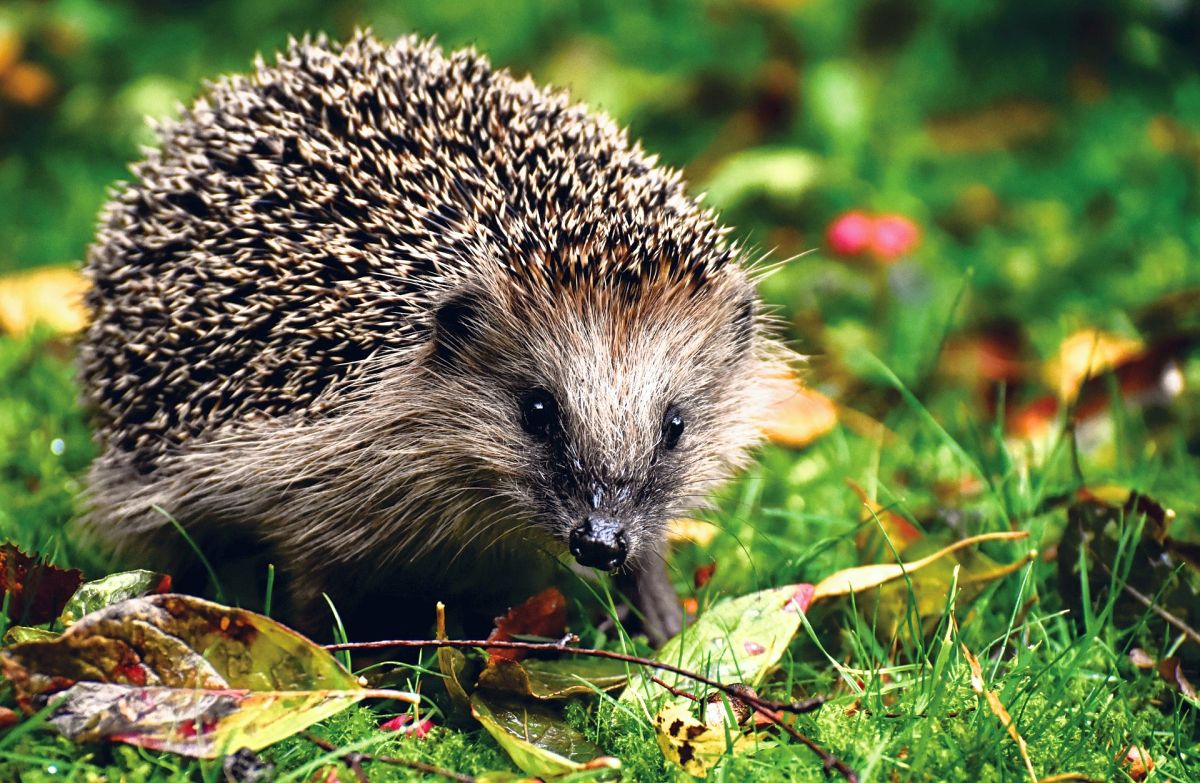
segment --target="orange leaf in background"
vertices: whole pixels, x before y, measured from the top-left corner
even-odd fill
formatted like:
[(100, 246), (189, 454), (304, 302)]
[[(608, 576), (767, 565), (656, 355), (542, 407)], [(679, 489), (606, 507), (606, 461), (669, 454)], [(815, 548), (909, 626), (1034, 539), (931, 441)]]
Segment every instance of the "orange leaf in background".
[[(559, 639), (565, 634), (567, 615), (566, 599), (557, 587), (551, 587), (536, 594), (510, 610), (502, 617), (495, 618), (496, 626), (486, 641), (509, 641), (518, 636), (538, 636)], [(524, 651), (507, 649), (488, 649), (489, 657), (518, 660), (524, 657)]]
[(2, 28), (0, 32), (0, 75), (6, 73), (19, 59), (22, 52), (22, 43), (19, 36), (15, 30), (10, 28)]
[(8, 616), (15, 622), (33, 625), (49, 622), (58, 616), (72, 596), (83, 582), (83, 573), (76, 569), (60, 569), (36, 557), (29, 556), (12, 544), (5, 544), (0, 549), (0, 590), (9, 595)]
[(832, 430), (838, 422), (838, 411), (833, 401), (812, 389), (805, 388), (797, 378), (791, 375), (769, 381), (773, 385), (772, 401), (764, 415), (763, 432), (773, 443), (794, 448), (806, 446)]
[(900, 515), (883, 507), (869, 498), (865, 490), (856, 482), (846, 478), (846, 483), (858, 495), (865, 508), (859, 519), (863, 523), (855, 539), (857, 547), (861, 552), (868, 548), (881, 529), (884, 534), (896, 552), (903, 552), (908, 545), (921, 538), (922, 532)]
[(705, 548), (711, 543), (719, 529), (715, 524), (706, 521), (684, 518), (679, 518), (670, 521), (668, 531), (668, 541), (673, 543), (682, 542), (690, 542)]
[(28, 332), (35, 323), (42, 323), (60, 333), (74, 333), (86, 327), (87, 315), (82, 301), (88, 284), (80, 272), (71, 268), (52, 267), (0, 278), (0, 330), (14, 335)]
[(1049, 361), (1045, 367), (1044, 376), (1047, 383), (1057, 390), (1060, 398), (1064, 400), (1073, 400), (1087, 379), (1113, 368), (1140, 355), (1145, 350), (1141, 341), (1104, 333), (1093, 329), (1086, 329), (1069, 336), (1060, 346), (1058, 355)]
[(38, 106), (46, 102), (55, 89), (54, 78), (45, 68), (37, 64), (28, 62), (18, 62), (10, 68), (0, 77), (0, 92), (11, 102), (30, 107)]

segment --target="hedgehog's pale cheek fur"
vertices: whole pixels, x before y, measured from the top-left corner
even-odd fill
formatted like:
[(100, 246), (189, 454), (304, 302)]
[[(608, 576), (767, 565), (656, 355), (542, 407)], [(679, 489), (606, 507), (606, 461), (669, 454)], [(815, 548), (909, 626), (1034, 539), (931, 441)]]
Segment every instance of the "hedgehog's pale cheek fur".
[[(740, 273), (729, 272), (701, 290), (566, 293), (556, 301), (511, 298), (504, 289), (451, 299), (454, 321), (431, 354), (432, 382), (444, 385), (435, 398), (455, 403), (432, 413), (441, 423), (433, 426), (453, 435), (443, 446), (451, 450), (471, 444), (457, 460), (478, 466), (476, 473), (513, 504), (511, 512), (564, 543), (589, 514), (599, 512), (622, 523), (631, 566), (659, 551), (667, 523), (703, 504), (711, 489), (744, 463), (758, 436), (754, 416), (760, 408), (761, 382), (772, 360), (770, 345), (744, 318), (744, 304), (753, 302), (752, 288)], [(562, 431), (546, 441), (523, 433), (517, 409), (523, 391), (533, 388), (549, 390), (559, 402)], [(663, 418), (669, 406), (683, 414), (686, 433), (677, 447), (668, 451), (662, 444)]]

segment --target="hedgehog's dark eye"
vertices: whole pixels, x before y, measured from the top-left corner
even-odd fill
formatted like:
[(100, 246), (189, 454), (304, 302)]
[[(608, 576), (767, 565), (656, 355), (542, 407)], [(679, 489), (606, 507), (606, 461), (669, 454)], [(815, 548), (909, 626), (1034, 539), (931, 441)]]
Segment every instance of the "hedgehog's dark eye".
[(664, 416), (662, 427), (662, 442), (665, 448), (669, 450), (674, 449), (678, 443), (684, 431), (685, 423), (682, 415), (676, 407), (673, 406), (669, 408)]
[(522, 424), (525, 431), (540, 438), (547, 438), (558, 425), (558, 406), (552, 394), (547, 390), (540, 388), (534, 388), (524, 393), (520, 399), (520, 409)]

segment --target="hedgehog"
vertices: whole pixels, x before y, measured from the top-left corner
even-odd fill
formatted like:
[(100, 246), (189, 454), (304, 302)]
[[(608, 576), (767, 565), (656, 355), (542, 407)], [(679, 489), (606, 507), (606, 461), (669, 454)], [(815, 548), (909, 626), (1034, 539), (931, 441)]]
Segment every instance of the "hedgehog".
[(434, 42), (410, 37), (388, 44), (362, 30), (342, 44), (322, 36), (291, 39), (272, 65), (258, 57), (252, 74), (221, 77), (175, 120), (157, 125), (158, 142), (110, 197), (85, 263), (90, 321), (80, 351), (81, 378), (100, 451), (88, 474), (85, 525), (122, 553), (158, 563), (181, 559), (178, 527), (211, 559), (261, 556), (278, 567), (286, 612), (302, 630), (329, 626), (327, 600), (402, 621), (442, 597), (487, 612), (560, 577), (563, 566), (614, 572), (652, 641), (678, 632), (682, 614), (666, 563), (666, 531), (671, 520), (688, 516), (751, 458), (769, 383), (791, 359), (772, 331), (755, 289), (755, 266), (710, 209), (688, 193), (680, 172), (662, 165), (608, 117), (501, 69), (471, 49), (446, 53)]

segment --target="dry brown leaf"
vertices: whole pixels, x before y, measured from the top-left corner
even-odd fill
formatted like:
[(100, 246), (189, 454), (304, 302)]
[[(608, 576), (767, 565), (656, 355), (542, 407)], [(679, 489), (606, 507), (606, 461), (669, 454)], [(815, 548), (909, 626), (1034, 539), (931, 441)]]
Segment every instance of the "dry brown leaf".
[(1031, 781), (1037, 783), (1038, 779), (1031, 762), (1025, 740), (1018, 731), (1008, 711), (995, 693), (986, 687), (981, 666), (978, 660), (970, 651), (965, 644), (960, 642), (960, 646), (971, 670), (970, 685), (975, 692), (984, 697), (990, 709), (1006, 729), (1017, 745), (1021, 756), (1024, 762)]
[(807, 388), (793, 375), (767, 381), (772, 385), (771, 402), (765, 412), (762, 427), (764, 433), (773, 443), (794, 448), (806, 446), (833, 429), (838, 422), (838, 410), (832, 400), (816, 391)]
[(77, 269), (62, 267), (49, 267), (0, 278), (0, 330), (12, 334), (21, 334), (30, 330), (35, 323), (42, 323), (59, 333), (73, 333), (81, 330), (88, 323), (82, 297), (87, 289), (87, 281)]

